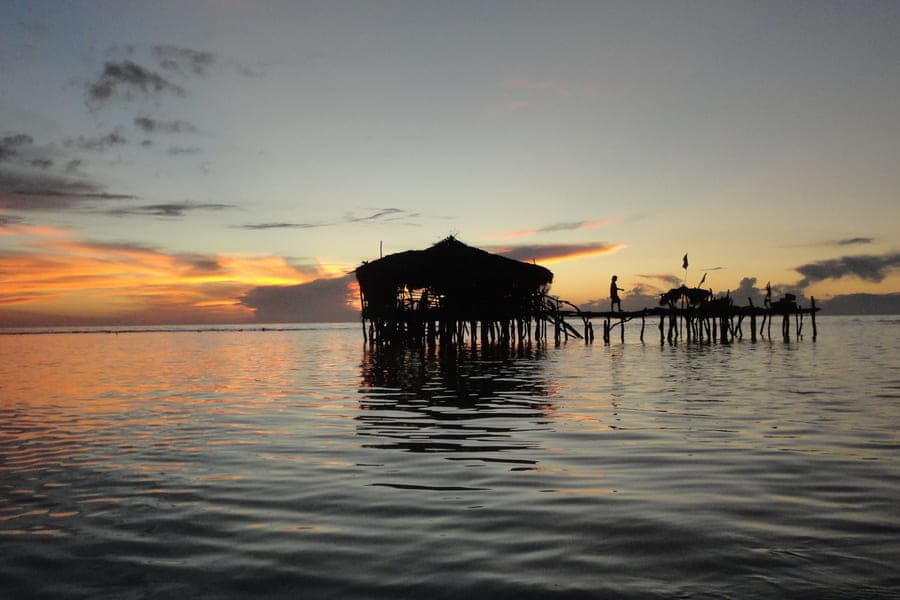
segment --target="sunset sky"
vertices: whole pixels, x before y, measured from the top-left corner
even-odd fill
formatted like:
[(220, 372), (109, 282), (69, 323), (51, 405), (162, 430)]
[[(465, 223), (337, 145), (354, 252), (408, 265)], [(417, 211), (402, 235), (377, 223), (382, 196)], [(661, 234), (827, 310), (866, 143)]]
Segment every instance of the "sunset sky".
[(154, 2), (5, 0), (0, 6), (0, 325), (56, 323), (211, 323), (290, 318), (338, 318), (348, 299), (347, 272), (380, 254), (427, 247), (450, 234), (473, 246), (544, 264), (555, 273), (553, 293), (580, 304), (607, 298), (610, 275), (618, 274), (626, 309), (630, 298), (652, 294), (683, 278), (682, 255), (689, 253), (688, 284), (705, 280), (716, 292), (772, 284), (821, 298), (858, 292), (900, 293), (900, 2), (675, 2), (273, 2), (226, 0)]

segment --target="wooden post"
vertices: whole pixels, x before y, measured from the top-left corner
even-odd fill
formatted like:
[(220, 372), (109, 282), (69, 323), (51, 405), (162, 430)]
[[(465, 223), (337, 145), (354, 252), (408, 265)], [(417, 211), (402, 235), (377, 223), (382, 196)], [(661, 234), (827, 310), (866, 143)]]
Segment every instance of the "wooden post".
[(625, 343), (625, 336), (624, 329), (625, 321), (624, 319), (620, 317), (620, 323), (619, 321), (620, 331), (620, 339), (621, 343)]
[(789, 341), (790, 337), (789, 332), (790, 324), (789, 313), (785, 312), (783, 316), (782, 325), (782, 333), (785, 342)]
[(816, 317), (816, 310), (815, 301), (814, 297), (811, 297), (811, 319), (813, 334), (813, 341), (815, 341), (817, 336)]
[(661, 313), (660, 318), (659, 326), (660, 338), (660, 342), (662, 345), (665, 341), (664, 331), (665, 327), (664, 325), (665, 321), (665, 315)]
[(640, 340), (643, 344), (644, 340), (645, 320), (645, 314), (642, 313), (641, 318), (641, 323)]

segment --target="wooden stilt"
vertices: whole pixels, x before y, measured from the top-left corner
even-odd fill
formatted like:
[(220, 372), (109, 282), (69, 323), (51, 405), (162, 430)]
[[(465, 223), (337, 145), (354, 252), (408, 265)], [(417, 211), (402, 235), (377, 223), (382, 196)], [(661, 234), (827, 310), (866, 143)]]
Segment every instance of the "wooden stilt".
[(813, 337), (812, 338), (814, 342), (817, 336), (816, 317), (816, 308), (815, 301), (814, 297), (811, 297), (811, 321), (813, 333)]

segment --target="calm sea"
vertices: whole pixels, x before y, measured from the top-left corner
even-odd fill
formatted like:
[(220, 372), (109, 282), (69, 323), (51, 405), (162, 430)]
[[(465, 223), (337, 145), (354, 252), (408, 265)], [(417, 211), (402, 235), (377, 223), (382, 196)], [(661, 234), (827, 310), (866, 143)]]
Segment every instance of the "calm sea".
[(673, 346), (639, 342), (634, 327), (621, 343), (487, 351), (365, 351), (359, 325), (299, 326), (295, 329), (68, 333), (0, 336), (0, 598), (570, 598), (900, 598), (900, 317), (820, 317), (818, 339)]

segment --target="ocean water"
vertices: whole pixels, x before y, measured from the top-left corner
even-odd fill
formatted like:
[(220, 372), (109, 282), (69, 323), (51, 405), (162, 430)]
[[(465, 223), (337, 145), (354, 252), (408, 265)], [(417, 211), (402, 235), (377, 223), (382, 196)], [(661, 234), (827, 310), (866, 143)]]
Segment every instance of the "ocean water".
[(302, 326), (269, 330), (87, 332), (0, 336), (0, 597), (5, 598), (706, 598), (900, 598), (900, 317), (819, 317), (819, 339), (745, 341), (729, 344), (641, 344), (633, 327), (623, 343), (522, 348), (518, 350), (366, 351), (358, 325)]

